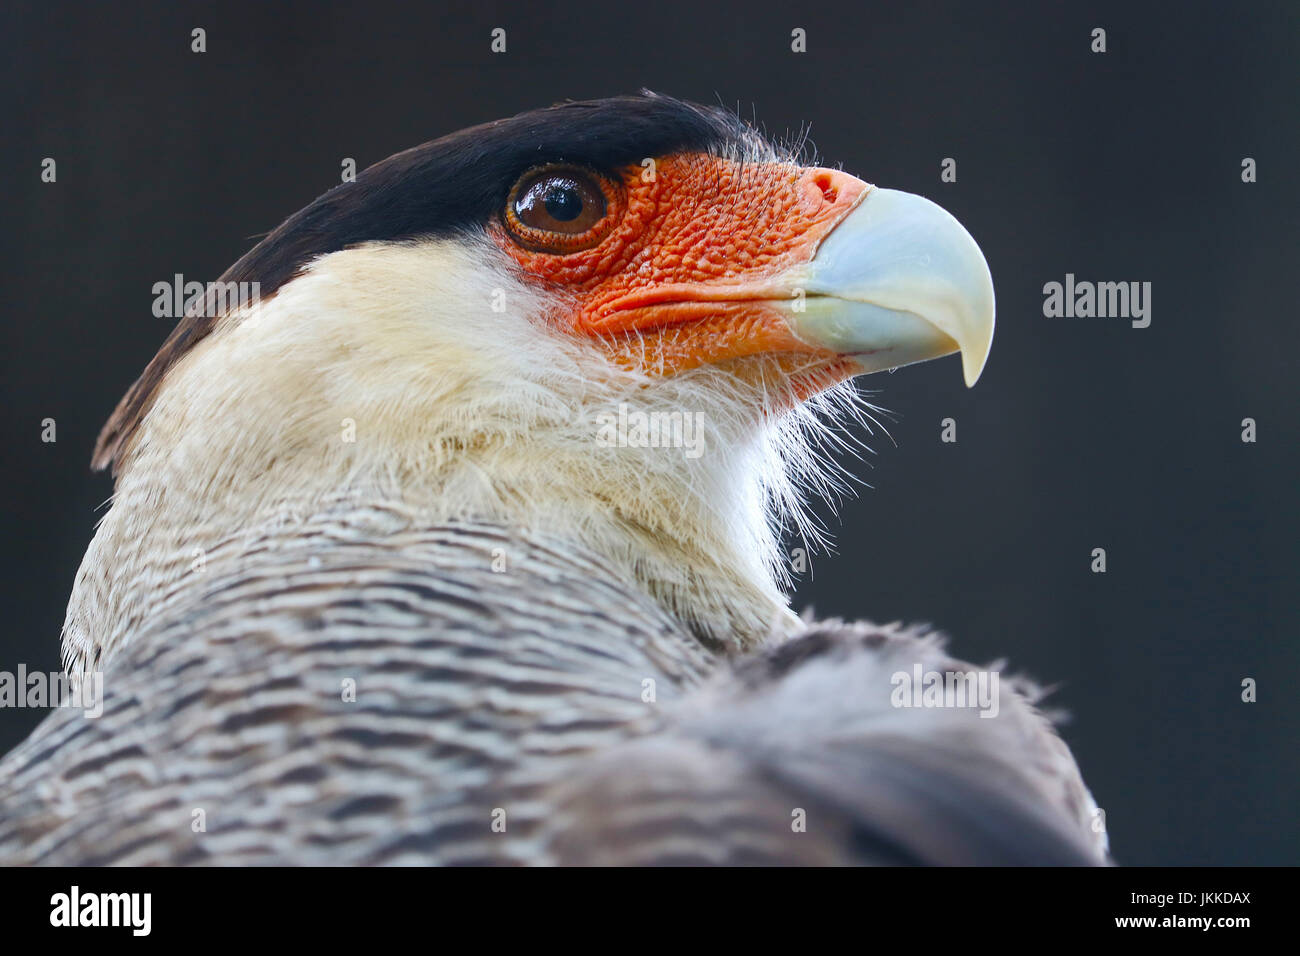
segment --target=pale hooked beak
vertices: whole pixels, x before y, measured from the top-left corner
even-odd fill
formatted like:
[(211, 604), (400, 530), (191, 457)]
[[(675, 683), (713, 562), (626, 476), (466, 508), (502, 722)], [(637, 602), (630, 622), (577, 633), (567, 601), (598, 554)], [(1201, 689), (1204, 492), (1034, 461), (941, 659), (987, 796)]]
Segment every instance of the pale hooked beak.
[(806, 343), (854, 357), (864, 373), (889, 369), (961, 351), (966, 386), (976, 384), (990, 351), (995, 321), (994, 289), (988, 266), (976, 242), (953, 216), (924, 197), (896, 190), (872, 188), (852, 211), (824, 239), (812, 260), (782, 278), (806, 294), (785, 305), (786, 320), (795, 336)]

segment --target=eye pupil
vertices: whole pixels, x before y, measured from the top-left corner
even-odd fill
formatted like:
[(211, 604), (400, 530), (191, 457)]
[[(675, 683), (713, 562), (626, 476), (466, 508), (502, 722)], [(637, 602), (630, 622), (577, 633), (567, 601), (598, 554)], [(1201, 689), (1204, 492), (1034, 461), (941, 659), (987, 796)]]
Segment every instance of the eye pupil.
[(575, 219), (581, 214), (583, 207), (582, 198), (573, 190), (562, 186), (549, 191), (545, 197), (544, 204), (547, 212), (556, 220), (562, 222), (569, 222)]
[(588, 248), (600, 242), (612, 226), (610, 200), (616, 197), (614, 182), (598, 172), (579, 166), (552, 164), (530, 170), (520, 178), (510, 192), (504, 212), (504, 224), (516, 240), (527, 247), (541, 251), (566, 252)]

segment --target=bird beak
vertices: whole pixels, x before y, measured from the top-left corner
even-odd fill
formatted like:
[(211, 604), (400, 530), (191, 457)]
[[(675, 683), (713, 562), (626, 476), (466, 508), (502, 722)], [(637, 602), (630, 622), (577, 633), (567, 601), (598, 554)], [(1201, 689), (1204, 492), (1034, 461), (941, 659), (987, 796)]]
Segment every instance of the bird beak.
[(989, 268), (978, 246), (962, 225), (943, 208), (920, 196), (890, 189), (870, 188), (860, 202), (825, 236), (811, 261), (784, 274), (781, 284), (792, 290), (792, 297), (784, 306), (784, 317), (795, 337), (811, 346), (851, 357), (864, 373), (889, 369), (961, 351), (966, 386), (973, 386), (981, 374), (991, 347), (995, 321), (995, 297)]

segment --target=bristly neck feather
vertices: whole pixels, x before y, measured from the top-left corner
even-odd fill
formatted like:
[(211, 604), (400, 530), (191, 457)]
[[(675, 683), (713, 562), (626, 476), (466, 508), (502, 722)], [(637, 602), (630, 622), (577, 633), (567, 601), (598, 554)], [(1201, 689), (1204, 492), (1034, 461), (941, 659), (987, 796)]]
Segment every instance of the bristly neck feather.
[[(780, 547), (780, 530), (791, 527), (813, 541), (820, 536), (803, 505), (805, 491), (836, 492), (845, 479), (818, 445), (829, 434), (824, 418), (864, 411), (851, 385), (839, 386), (792, 410), (773, 406), (773, 383), (709, 367), (666, 378), (617, 369), (595, 347), (551, 326), (559, 303), (518, 282), (488, 242), (468, 240), (364, 246), (324, 257), (273, 297), (222, 320), (217, 330), (174, 367), (123, 460), (113, 501), (80, 568), (64, 629), (64, 658), (74, 671), (97, 667), (157, 614), (163, 595), (172, 604), (217, 569), (211, 562), (240, 560), (238, 542), (327, 508), (381, 506), (398, 509), (417, 527), (474, 519), (547, 534), (593, 552), (616, 574), (645, 590), (703, 640), (728, 650), (743, 650), (799, 627), (782, 590), (789, 584)], [(628, 421), (670, 423), (686, 447), (642, 447), (639, 435), (617, 430)]]

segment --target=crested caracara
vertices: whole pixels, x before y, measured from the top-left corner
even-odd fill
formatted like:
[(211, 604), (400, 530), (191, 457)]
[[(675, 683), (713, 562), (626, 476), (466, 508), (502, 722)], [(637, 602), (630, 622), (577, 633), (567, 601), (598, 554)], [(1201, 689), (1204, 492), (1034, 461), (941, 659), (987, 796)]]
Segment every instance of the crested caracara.
[(801, 163), (728, 113), (650, 94), (555, 106), (455, 133), (380, 162), (294, 214), (229, 269), (220, 282), (258, 283), (259, 298), (224, 309), (200, 296), (104, 426), (92, 461), (115, 472), (115, 495), (77, 574), (62, 639), (73, 675), (103, 674), (103, 717), (61, 708), (0, 764), (0, 861), (62, 863), (1101, 863), (1106, 855), (1090, 795), (1027, 682), (994, 679), (995, 701), (944, 697), (978, 672), (923, 629), (799, 618), (789, 608), (778, 531), (804, 521), (803, 495), (838, 481), (824, 442), (836, 417), (856, 413), (852, 376), (959, 352), (967, 385), (980, 376), (995, 326), (992, 282), (978, 246), (951, 216), (927, 200)]

